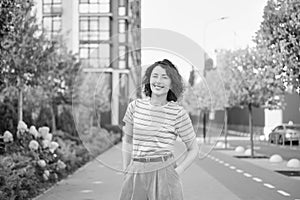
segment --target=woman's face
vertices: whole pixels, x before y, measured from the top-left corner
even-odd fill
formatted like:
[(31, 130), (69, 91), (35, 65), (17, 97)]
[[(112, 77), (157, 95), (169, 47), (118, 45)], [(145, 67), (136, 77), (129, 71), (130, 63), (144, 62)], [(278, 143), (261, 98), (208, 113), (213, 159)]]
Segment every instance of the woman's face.
[(150, 86), (153, 96), (153, 94), (158, 96), (167, 95), (168, 92), (171, 86), (171, 80), (169, 76), (167, 74), (165, 69), (158, 65), (153, 70), (150, 77)]

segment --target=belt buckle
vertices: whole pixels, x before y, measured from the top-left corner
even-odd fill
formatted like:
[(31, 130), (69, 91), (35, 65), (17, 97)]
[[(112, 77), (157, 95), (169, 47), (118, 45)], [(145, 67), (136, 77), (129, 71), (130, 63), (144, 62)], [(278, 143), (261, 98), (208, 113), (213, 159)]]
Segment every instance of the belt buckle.
[(146, 162), (150, 162), (150, 157), (147, 157), (145, 158)]

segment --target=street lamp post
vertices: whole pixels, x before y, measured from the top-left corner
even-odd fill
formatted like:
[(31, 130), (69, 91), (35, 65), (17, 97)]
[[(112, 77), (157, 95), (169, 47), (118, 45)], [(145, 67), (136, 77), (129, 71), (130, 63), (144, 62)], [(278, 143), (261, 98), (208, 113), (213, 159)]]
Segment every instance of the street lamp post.
[[(204, 63), (203, 76), (205, 80), (206, 76), (206, 75), (208, 71), (213, 70), (213, 59), (210, 58), (205, 51), (206, 45), (206, 32), (208, 28), (209, 25), (215, 22), (225, 20), (229, 18), (230, 17), (224, 16), (226, 17), (222, 17), (212, 20), (213, 21), (208, 21), (205, 25), (204, 29), (203, 30), (203, 49), (204, 57), (203, 55), (204, 61)], [(205, 108), (203, 112), (203, 137), (204, 143), (206, 140), (206, 124), (207, 112), (210, 110), (207, 108)]]

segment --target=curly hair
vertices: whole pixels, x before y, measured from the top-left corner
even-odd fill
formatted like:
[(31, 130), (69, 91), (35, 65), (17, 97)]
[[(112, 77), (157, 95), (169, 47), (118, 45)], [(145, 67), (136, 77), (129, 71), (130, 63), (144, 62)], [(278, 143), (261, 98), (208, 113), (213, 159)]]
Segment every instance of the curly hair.
[(152, 93), (150, 85), (150, 77), (153, 70), (156, 66), (159, 66), (166, 70), (167, 75), (170, 77), (171, 81), (171, 88), (168, 92), (167, 97), (167, 101), (172, 101), (176, 102), (181, 96), (183, 92), (184, 88), (184, 84), (183, 83), (182, 78), (177, 69), (172, 62), (167, 59), (165, 59), (161, 61), (158, 61), (148, 67), (143, 78), (143, 82), (142, 83), (144, 86), (144, 93), (146, 96), (151, 97)]

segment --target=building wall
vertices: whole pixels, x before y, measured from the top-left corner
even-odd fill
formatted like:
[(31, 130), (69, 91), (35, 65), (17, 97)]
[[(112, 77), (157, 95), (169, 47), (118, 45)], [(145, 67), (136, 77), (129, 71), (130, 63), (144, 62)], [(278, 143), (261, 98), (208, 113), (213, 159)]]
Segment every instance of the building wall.
[(285, 100), (286, 106), (282, 111), (282, 121), (283, 123), (287, 123), (290, 121), (291, 121), (295, 124), (300, 124), (300, 96), (297, 94), (286, 94), (285, 96)]

